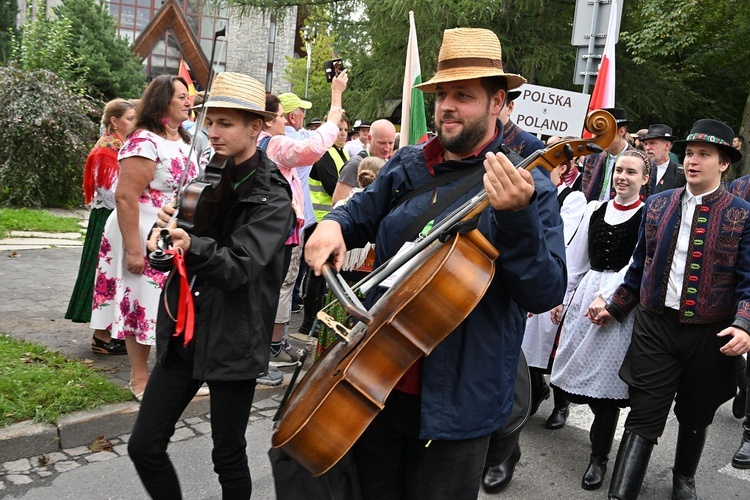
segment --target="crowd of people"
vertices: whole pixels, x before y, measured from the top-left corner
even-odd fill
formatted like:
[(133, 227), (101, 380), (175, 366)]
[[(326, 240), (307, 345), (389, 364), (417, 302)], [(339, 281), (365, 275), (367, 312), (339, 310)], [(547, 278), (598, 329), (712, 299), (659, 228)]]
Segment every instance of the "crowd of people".
[[(725, 173), (742, 158), (742, 138), (723, 122), (700, 118), (683, 141), (664, 123), (631, 134), (625, 109), (608, 108), (616, 123), (616, 136), (604, 152), (567, 160), (552, 170), (516, 168), (530, 155), (566, 138), (551, 137), (546, 144), (511, 121), (515, 102), (526, 79), (503, 69), (500, 41), (489, 29), (446, 29), (434, 77), (416, 87), (435, 96), (435, 132), (424, 144), (398, 147), (396, 127), (387, 119), (350, 121), (344, 110), (347, 71), (332, 79), (330, 107), (325, 117), (305, 120), (312, 103), (290, 92), (274, 95), (247, 74), (218, 73), (204, 99), (194, 102), (182, 77), (161, 76), (152, 81), (138, 102), (117, 99), (107, 104), (102, 117), (103, 133), (87, 160), (83, 190), (92, 209), (80, 270), (66, 318), (92, 325), (92, 351), (102, 355), (128, 354), (131, 367), (130, 390), (142, 405), (127, 449), (145, 488), (153, 498), (181, 498), (179, 479), (166, 451), (180, 413), (197, 394), (210, 394), (214, 466), (225, 498), (250, 498), (252, 486), (244, 438), (256, 384), (281, 385), (283, 368), (296, 367), (304, 354), (289, 343), (291, 311), (305, 312), (300, 332), (322, 354), (337, 338), (318, 327), (317, 313), (334, 301), (320, 273), (327, 262), (346, 272), (378, 267), (431, 231), (456, 208), (482, 194), (488, 199), (469, 227), (451, 228), (440, 239), (473, 230), (499, 252), (483, 296), (452, 333), (395, 380), (383, 408), (352, 447), (360, 499), (437, 499), (476, 498), (481, 488), (492, 494), (508, 486), (521, 455), (519, 436), (526, 420), (552, 393), (555, 406), (545, 425), (552, 431), (565, 426), (570, 404), (587, 404), (593, 413), (590, 460), (580, 486), (591, 491), (603, 486), (621, 408), (630, 408), (609, 485), (609, 499), (637, 499), (652, 450), (662, 434), (672, 402), (679, 426), (673, 471), (673, 499), (696, 499), (695, 474), (716, 408), (732, 398), (735, 417), (744, 418), (741, 445), (731, 461), (736, 468), (750, 468), (750, 406), (746, 354), (750, 348), (750, 175), (726, 184)], [(222, 159), (223, 203), (192, 215), (210, 221), (211, 234), (198, 234), (180, 221), (183, 189), (216, 158)], [(172, 271), (157, 270), (147, 256), (158, 249), (174, 259)], [(398, 285), (382, 283), (363, 298), (368, 309)], [(146, 362), (154, 344), (157, 362), (150, 374)]]

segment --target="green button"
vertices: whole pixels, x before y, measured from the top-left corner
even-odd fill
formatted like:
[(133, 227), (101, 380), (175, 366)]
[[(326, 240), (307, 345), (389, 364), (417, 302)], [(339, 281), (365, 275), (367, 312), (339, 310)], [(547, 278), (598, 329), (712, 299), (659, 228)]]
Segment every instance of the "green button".
[(689, 317), (693, 316), (694, 314), (694, 312), (692, 311), (684, 311), (684, 316)]
[(688, 287), (687, 290), (688, 293), (693, 294), (697, 293), (697, 289), (693, 287)]
[(690, 267), (694, 270), (698, 270), (700, 269), (700, 265), (695, 263), (691, 263)]

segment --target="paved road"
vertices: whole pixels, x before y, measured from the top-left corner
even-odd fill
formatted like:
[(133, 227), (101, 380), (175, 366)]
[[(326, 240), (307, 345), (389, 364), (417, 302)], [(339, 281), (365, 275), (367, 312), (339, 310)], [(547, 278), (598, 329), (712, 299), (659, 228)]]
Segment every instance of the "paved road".
[[(18, 257), (10, 258), (7, 251), (0, 252), (0, 330), (14, 336), (43, 344), (73, 358), (93, 358), (90, 349), (90, 332), (87, 325), (75, 325), (63, 318), (77, 270), (81, 249), (20, 250)], [(512, 484), (499, 495), (480, 494), (480, 499), (500, 498), (513, 499), (585, 499), (606, 498), (606, 491), (587, 492), (580, 488), (580, 478), (588, 461), (588, 430), (592, 417), (587, 407), (575, 407), (565, 429), (552, 432), (542, 426), (553, 405), (549, 400), (542, 404), (539, 414), (532, 417), (521, 439), (523, 453)], [(70, 471), (60, 472), (52, 465), (30, 475), (30, 484), (18, 485), (3, 480), (10, 472), (0, 464), (0, 497), (35, 500), (122, 499), (147, 498), (122, 445), (113, 453), (101, 456), (102, 461), (86, 461)], [(729, 463), (740, 439), (740, 422), (733, 418), (728, 403), (720, 409), (712, 427), (697, 477), (698, 491), (705, 499), (750, 499), (750, 471), (733, 470)], [(170, 451), (181, 479), (185, 499), (206, 499), (221, 498), (219, 486), (211, 469), (210, 450), (210, 432), (205, 424), (211, 417), (207, 415), (188, 425), (200, 430), (182, 435), (183, 439), (172, 444)], [(272, 405), (269, 391), (258, 391), (255, 401), (270, 408), (256, 412), (247, 430), (248, 451), (254, 486), (253, 498), (264, 500), (276, 498), (267, 453), (270, 441)], [(668, 499), (671, 487), (671, 468), (677, 423), (670, 418), (665, 434), (653, 454), (641, 497), (645, 499)], [(124, 384), (127, 380), (127, 367), (125, 358), (96, 356), (93, 364), (107, 369), (113, 379)], [(128, 441), (126, 435), (118, 438), (118, 443)], [(619, 443), (618, 434), (612, 459)]]

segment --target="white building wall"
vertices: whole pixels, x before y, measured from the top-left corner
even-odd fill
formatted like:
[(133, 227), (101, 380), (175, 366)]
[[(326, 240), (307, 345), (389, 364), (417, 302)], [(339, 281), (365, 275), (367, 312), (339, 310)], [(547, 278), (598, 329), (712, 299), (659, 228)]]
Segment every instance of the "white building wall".
[(269, 37), (271, 30), (271, 13), (258, 11), (243, 18), (236, 14), (232, 13), (227, 30), (227, 71), (239, 72), (247, 74), (257, 79), (271, 91), (276, 94), (291, 91), (291, 84), (283, 78), (288, 65), (286, 57), (294, 55), (294, 47), (297, 7), (289, 7), (282, 16), (277, 15), (275, 39), (273, 50), (273, 74), (269, 89), (267, 84), (267, 75), (269, 44)]

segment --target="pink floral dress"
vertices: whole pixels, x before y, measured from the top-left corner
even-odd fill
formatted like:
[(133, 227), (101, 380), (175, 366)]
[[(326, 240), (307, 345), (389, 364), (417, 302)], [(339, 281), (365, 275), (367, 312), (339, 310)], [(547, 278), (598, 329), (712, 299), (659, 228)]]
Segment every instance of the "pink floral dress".
[[(99, 260), (95, 276), (91, 323), (91, 329), (110, 329), (112, 338), (123, 339), (125, 335), (134, 335), (140, 344), (155, 345), (155, 329), (159, 298), (168, 274), (150, 268), (147, 258), (144, 274), (137, 275), (127, 272), (124, 245), (115, 210), (106, 225), (99, 252)], [(181, 141), (169, 141), (147, 130), (136, 130), (119, 151), (119, 160), (133, 156), (144, 157), (156, 162), (156, 169), (152, 180), (139, 198), (139, 231), (145, 255), (147, 239), (161, 206), (173, 203), (181, 178), (184, 166), (189, 164), (185, 177), (185, 185), (197, 175), (195, 163), (188, 161), (189, 145)]]

